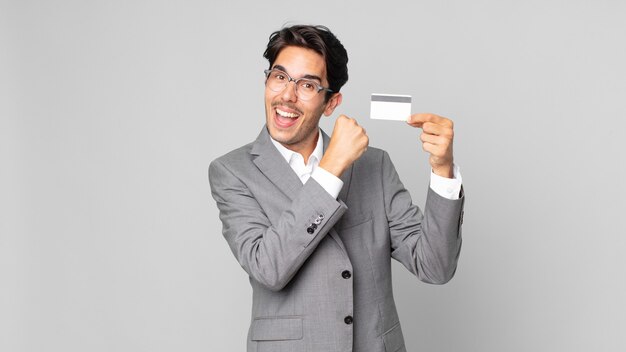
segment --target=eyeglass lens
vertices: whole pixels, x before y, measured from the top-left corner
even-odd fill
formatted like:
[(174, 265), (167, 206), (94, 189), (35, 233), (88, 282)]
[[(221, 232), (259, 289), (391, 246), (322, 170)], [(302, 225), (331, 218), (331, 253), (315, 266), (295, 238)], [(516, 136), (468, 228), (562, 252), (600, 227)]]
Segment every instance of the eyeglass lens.
[[(317, 82), (306, 79), (296, 79), (296, 93), (299, 98), (303, 100), (310, 100), (318, 93)], [(271, 70), (267, 78), (266, 84), (269, 89), (273, 91), (278, 92), (282, 91), (290, 81), (288, 75), (284, 72), (276, 70)]]

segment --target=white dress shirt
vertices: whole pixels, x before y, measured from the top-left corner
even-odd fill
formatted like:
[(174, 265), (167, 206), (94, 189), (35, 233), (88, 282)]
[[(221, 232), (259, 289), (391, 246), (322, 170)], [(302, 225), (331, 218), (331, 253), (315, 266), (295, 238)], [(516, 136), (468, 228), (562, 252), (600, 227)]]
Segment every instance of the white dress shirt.
[[(288, 163), (292, 169), (300, 179), (303, 184), (311, 177), (317, 181), (332, 197), (336, 199), (343, 185), (343, 181), (329, 172), (318, 166), (323, 154), (323, 138), (320, 138), (321, 134), (320, 129), (316, 146), (306, 165), (302, 155), (298, 153), (288, 149), (281, 144), (270, 137), (271, 141)], [(462, 179), (459, 167), (455, 165), (453, 171), (454, 176), (452, 179), (443, 177), (437, 175), (431, 170), (430, 188), (435, 192), (441, 196), (448, 199), (454, 200), (459, 198), (462, 183)]]

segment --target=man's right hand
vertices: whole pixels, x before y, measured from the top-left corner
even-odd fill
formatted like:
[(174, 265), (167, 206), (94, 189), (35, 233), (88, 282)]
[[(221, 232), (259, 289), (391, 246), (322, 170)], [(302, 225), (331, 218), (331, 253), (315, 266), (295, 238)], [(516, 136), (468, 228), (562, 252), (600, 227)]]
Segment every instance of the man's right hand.
[(357, 124), (356, 120), (348, 117), (344, 115), (340, 115), (336, 120), (334, 128), (328, 147), (323, 156), (319, 166), (325, 170), (338, 177), (342, 175), (344, 171), (366, 151), (369, 141), (366, 131), (362, 127)]

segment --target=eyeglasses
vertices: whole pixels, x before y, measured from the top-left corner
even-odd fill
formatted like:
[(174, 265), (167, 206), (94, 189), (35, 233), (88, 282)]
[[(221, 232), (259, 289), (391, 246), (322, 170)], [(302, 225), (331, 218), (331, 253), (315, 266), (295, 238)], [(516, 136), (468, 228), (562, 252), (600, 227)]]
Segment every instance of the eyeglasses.
[(299, 99), (306, 101), (314, 98), (319, 92), (323, 91), (332, 92), (329, 88), (324, 87), (320, 85), (315, 81), (306, 78), (292, 79), (286, 72), (276, 69), (269, 70), (265, 70), (266, 80), (265, 85), (271, 90), (275, 92), (279, 92), (285, 89), (288, 84), (293, 81), (296, 87), (296, 94)]

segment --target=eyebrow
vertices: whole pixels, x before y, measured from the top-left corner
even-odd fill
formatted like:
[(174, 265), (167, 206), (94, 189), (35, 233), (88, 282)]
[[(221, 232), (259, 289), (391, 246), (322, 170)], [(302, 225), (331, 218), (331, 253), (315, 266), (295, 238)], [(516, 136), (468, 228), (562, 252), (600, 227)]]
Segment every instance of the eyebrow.
[[(320, 85), (322, 81), (322, 80), (319, 76), (308, 74), (307, 74), (300, 78), (313, 79), (319, 81)], [(282, 71), (286, 73), (288, 73), (286, 69), (283, 66), (279, 65), (275, 65), (274, 64), (273, 69), (277, 69)]]

